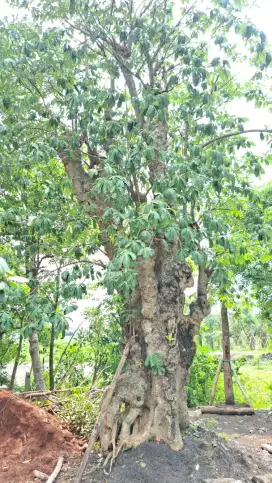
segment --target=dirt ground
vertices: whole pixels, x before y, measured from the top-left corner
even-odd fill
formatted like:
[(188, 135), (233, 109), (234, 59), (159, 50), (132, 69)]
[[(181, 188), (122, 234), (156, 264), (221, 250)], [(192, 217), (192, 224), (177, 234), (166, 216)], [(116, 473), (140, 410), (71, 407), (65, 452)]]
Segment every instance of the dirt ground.
[[(183, 452), (172, 452), (167, 445), (154, 442), (148, 442), (137, 448), (123, 452), (119, 457), (110, 475), (101, 468), (102, 458), (99, 454), (94, 455), (86, 470), (83, 483), (169, 483), (200, 483), (209, 478), (235, 478), (240, 480), (244, 483), (249, 483), (254, 475), (272, 474), (272, 455), (261, 449), (261, 443), (272, 443), (272, 411), (259, 411), (253, 416), (225, 416), (203, 415), (196, 421), (192, 422), (191, 430), (185, 434)], [(79, 460), (77, 458), (65, 465), (62, 473), (58, 479), (58, 483), (69, 483), (73, 481)]]
[[(254, 416), (221, 416), (193, 414), (190, 428), (184, 433), (184, 450), (179, 452), (172, 452), (165, 443), (148, 442), (135, 449), (122, 452), (110, 473), (102, 468), (103, 459), (100, 453), (93, 454), (81, 483), (202, 483), (209, 478), (236, 478), (245, 483), (249, 483), (254, 475), (272, 474), (272, 455), (260, 448), (262, 443), (272, 443), (272, 410), (257, 411)], [(38, 483), (33, 474), (33, 470), (38, 470), (50, 475), (60, 455), (65, 456), (65, 463), (56, 483), (72, 483), (82, 457), (82, 449), (84, 442), (69, 432), (58, 419), (42, 409), (15, 396), (10, 391), (0, 390), (0, 483)]]
[(68, 460), (75, 455), (79, 456), (82, 452), (82, 446), (84, 443), (63, 427), (58, 419), (32, 404), (22, 399), (15, 396), (12, 392), (5, 390), (0, 390), (0, 483), (31, 483), (35, 481), (33, 474), (33, 470), (41, 471), (47, 474), (51, 474), (55, 466), (59, 456), (62, 455)]

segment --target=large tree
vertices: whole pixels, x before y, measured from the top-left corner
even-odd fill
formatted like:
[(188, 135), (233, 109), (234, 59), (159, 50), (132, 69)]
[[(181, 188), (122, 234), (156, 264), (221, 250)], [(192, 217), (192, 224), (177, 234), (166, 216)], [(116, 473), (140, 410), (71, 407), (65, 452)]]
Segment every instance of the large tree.
[[(262, 98), (260, 83), (271, 60), (264, 33), (242, 19), (241, 8), (247, 1), (212, 0), (200, 11), (195, 2), (182, 1), (180, 8), (165, 0), (133, 1), (60, 0), (56, 2), (41, 0), (34, 3), (31, 11), (34, 24), (2, 24), (2, 49), (7, 53), (2, 74), (2, 139), (5, 158), (27, 163), (55, 155), (61, 160), (79, 202), (84, 205), (99, 232), (99, 241), (109, 259), (105, 282), (110, 292), (119, 291), (126, 307), (126, 323), (123, 328), (123, 344), (130, 344), (126, 367), (117, 382), (111, 401), (101, 425), (100, 436), (103, 450), (107, 450), (117, 435), (117, 429), (121, 424), (120, 443), (130, 445), (137, 444), (152, 436), (161, 438), (177, 450), (182, 447), (181, 429), (188, 423), (185, 384), (195, 352), (194, 337), (203, 318), (209, 314), (207, 295), (208, 283), (213, 271), (210, 249), (218, 243), (227, 245), (227, 227), (217, 216), (217, 200), (224, 193), (251, 195), (247, 180), (251, 173), (260, 174), (260, 159), (250, 153), (251, 142), (245, 136), (243, 116), (237, 117), (228, 115), (227, 104), (237, 97)], [(245, 60), (246, 55), (258, 71), (248, 86), (241, 86), (235, 79), (230, 63)], [(194, 301), (187, 306), (185, 290), (194, 284), (193, 269), (198, 272), (197, 293)], [(248, 48), (240, 53), (235, 44), (242, 36)], [(248, 148), (238, 160), (236, 148)], [(256, 126), (262, 136), (270, 130), (262, 126)], [(49, 19), (53, 27), (47, 27)]]

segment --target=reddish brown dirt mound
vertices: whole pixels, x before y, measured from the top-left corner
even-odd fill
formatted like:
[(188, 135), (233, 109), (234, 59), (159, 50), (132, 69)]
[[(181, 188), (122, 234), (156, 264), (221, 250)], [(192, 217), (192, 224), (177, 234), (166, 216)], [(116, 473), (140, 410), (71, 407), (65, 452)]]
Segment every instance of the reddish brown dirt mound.
[(63, 428), (59, 420), (42, 409), (15, 396), (9, 391), (0, 390), (0, 483), (27, 483), (34, 482), (33, 470), (38, 470), (48, 474), (52, 472), (59, 456), (63, 455), (66, 459), (81, 452), (83, 442)]

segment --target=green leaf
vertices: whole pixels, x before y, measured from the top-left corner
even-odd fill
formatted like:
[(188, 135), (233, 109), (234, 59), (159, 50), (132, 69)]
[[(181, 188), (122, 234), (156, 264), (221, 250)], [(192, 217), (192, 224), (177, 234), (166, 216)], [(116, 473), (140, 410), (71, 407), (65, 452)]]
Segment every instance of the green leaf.
[(174, 238), (178, 236), (179, 232), (179, 229), (177, 225), (172, 225), (166, 229), (165, 234), (167, 240), (170, 241)]
[(169, 89), (174, 87), (174, 86), (178, 85), (179, 81), (179, 79), (177, 75), (172, 75), (169, 79), (168, 83), (168, 87)]
[(147, 110), (146, 112), (146, 116), (150, 117), (151, 119), (155, 116), (156, 110), (156, 109), (154, 105), (150, 105)]
[(191, 229), (187, 227), (188, 228), (183, 228), (181, 232), (181, 235), (186, 245), (188, 245), (192, 242), (193, 238), (193, 233)]
[(1, 257), (0, 258), (0, 277), (1, 277), (10, 271), (5, 259)]
[(64, 314), (67, 315), (70, 313), (71, 313), (77, 310), (78, 308), (78, 306), (76, 305), (69, 305), (71, 306), (67, 306), (64, 310)]
[(68, 271), (64, 271), (61, 273), (61, 277), (64, 282), (68, 282), (69, 280), (70, 275)]
[(5, 109), (7, 109), (11, 106), (11, 102), (12, 102), (10, 97), (4, 97), (2, 101), (3, 103), (3, 107), (4, 105)]
[(224, 37), (222, 36), (217, 36), (215, 39), (214, 43), (216, 44), (214, 45), (219, 45), (223, 44), (224, 40)]
[(272, 57), (270, 53), (266, 53), (266, 65), (269, 66), (272, 60)]
[(144, 154), (147, 160), (149, 160), (149, 161), (154, 159), (155, 157), (154, 151), (153, 148), (149, 147), (147, 147), (144, 152)]
[(260, 33), (260, 38), (262, 43), (264, 43), (266, 40), (266, 36), (264, 32), (262, 30)]
[(161, 353), (157, 352), (147, 357), (144, 363), (145, 367), (150, 367), (154, 375), (165, 375), (166, 371), (166, 370), (163, 363), (163, 357)]

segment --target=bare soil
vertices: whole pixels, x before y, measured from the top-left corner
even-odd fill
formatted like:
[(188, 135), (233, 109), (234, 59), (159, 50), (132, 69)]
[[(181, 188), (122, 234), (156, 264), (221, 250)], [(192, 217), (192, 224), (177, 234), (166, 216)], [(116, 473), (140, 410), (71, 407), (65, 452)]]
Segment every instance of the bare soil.
[(59, 420), (42, 409), (16, 396), (12, 392), (5, 390), (0, 390), (0, 483), (31, 483), (35, 481), (33, 474), (33, 470), (38, 470), (47, 474), (51, 474), (56, 464), (58, 457), (62, 455), (68, 460), (75, 455), (79, 456), (82, 451), (83, 441), (76, 437), (63, 427)]
[[(266, 411), (259, 411), (253, 416), (217, 416), (203, 415), (197, 421), (193, 422), (191, 428), (184, 437), (184, 449), (179, 452), (172, 452), (167, 444), (153, 442), (148, 442), (134, 449), (122, 452), (112, 470), (110, 475), (101, 468), (102, 460), (101, 454), (94, 454), (82, 481), (86, 483), (178, 483), (202, 483), (209, 478), (232, 478), (239, 479), (244, 483), (249, 483), (254, 475), (272, 474), (272, 455), (261, 449), (261, 443), (272, 443), (272, 412)], [(58, 483), (69, 483), (73, 481), (80, 460), (76, 459), (65, 466)]]
[[(195, 414), (191, 426), (184, 434), (184, 450), (177, 452), (171, 451), (168, 445), (155, 441), (146, 443), (136, 448), (122, 452), (110, 473), (102, 468), (103, 459), (101, 454), (94, 453), (84, 475), (83, 483), (174, 483), (202, 483), (209, 478), (231, 478), (239, 479), (244, 483), (249, 483), (254, 475), (272, 474), (272, 455), (260, 448), (262, 443), (272, 444), (272, 411), (257, 411), (254, 416), (220, 416)], [(33, 475), (34, 468), (50, 475), (60, 455), (65, 456), (65, 463), (57, 483), (69, 483), (73, 482), (82, 454), (82, 447), (84, 442), (69, 432), (55, 416), (49, 414), (44, 410), (15, 396), (10, 391), (0, 390), (0, 483), (37, 483)]]

